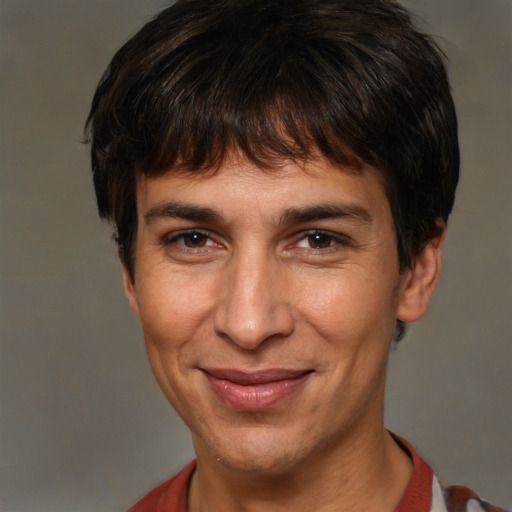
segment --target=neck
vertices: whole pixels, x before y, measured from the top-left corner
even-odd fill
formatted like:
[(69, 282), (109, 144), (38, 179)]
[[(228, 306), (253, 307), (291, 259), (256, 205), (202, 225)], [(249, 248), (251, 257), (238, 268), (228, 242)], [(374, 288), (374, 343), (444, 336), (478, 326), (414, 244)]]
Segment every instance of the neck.
[(305, 463), (292, 468), (286, 473), (272, 476), (234, 471), (215, 459), (198, 456), (198, 465), (190, 486), (188, 512), (213, 512), (221, 510), (225, 512), (282, 512), (292, 510), (298, 512), (314, 510), (318, 512), (393, 512), (398, 504), (412, 475), (412, 462), (385, 430), (376, 432), (362, 435), (360, 431), (339, 446), (329, 446)]

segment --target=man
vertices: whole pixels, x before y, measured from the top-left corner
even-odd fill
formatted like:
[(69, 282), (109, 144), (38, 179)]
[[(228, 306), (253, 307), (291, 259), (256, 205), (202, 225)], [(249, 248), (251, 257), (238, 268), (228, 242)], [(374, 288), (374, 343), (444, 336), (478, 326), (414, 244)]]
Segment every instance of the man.
[(442, 489), (430, 468), (406, 441), (386, 431), (383, 424), (384, 392), (388, 351), (391, 341), (402, 337), (405, 324), (423, 316), (440, 273), (441, 251), (458, 178), (459, 158), (455, 112), (441, 53), (429, 37), (417, 31), (400, 5), (387, 0), (181, 0), (152, 20), (117, 53), (97, 88), (88, 122), (99, 214), (113, 223), (129, 304), (142, 323), (151, 367), (163, 392), (190, 429), (197, 460), (142, 499), (130, 511), (373, 511), (386, 512), (497, 511), (464, 487)]

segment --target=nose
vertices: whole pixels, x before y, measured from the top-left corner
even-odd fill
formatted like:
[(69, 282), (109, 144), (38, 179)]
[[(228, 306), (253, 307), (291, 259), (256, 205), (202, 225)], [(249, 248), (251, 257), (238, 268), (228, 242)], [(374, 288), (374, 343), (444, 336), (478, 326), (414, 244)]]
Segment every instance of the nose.
[(218, 335), (227, 338), (240, 347), (247, 350), (255, 350), (268, 340), (288, 336), (294, 331), (294, 319), (288, 298), (287, 288), (284, 275), (277, 262), (265, 255), (256, 256), (248, 254), (233, 259), (224, 270), (222, 282), (219, 292), (220, 299), (215, 310), (213, 321), (215, 330)]

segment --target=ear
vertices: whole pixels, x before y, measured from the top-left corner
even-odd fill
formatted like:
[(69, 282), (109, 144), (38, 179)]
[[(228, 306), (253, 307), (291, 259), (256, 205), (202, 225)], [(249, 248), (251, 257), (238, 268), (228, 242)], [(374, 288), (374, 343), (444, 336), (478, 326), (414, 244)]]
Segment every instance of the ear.
[(123, 271), (123, 283), (126, 296), (131, 309), (136, 316), (140, 317), (139, 305), (138, 304), (138, 299), (135, 282), (130, 273), (124, 265), (122, 265)]
[(416, 257), (411, 268), (406, 270), (402, 276), (401, 289), (397, 314), (397, 319), (407, 323), (414, 322), (420, 319), (426, 312), (429, 301), (438, 281), (441, 269), (441, 263), (442, 259), (441, 252), (446, 234), (446, 224), (439, 218), (437, 223), (439, 230), (435, 237), (431, 238), (425, 247)]

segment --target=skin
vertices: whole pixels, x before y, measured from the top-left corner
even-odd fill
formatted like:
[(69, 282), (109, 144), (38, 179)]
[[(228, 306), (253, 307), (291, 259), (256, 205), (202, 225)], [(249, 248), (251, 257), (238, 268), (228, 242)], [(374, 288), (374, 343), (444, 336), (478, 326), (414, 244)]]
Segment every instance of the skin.
[[(412, 323), (423, 315), (439, 274), (444, 230), (418, 255), (412, 269), (399, 273), (395, 229), (381, 174), (369, 166), (358, 172), (336, 168), (321, 159), (302, 164), (287, 162), (268, 173), (239, 158), (232, 157), (214, 174), (196, 176), (168, 174), (155, 178), (140, 178), (137, 201), (139, 214), (134, 279), (124, 270), (125, 290), (132, 309), (142, 322), (150, 363), (162, 391), (190, 429), (198, 461), (189, 492), (189, 510), (360, 510), (392, 511), (399, 502), (412, 473), (411, 462), (383, 428), (383, 407), (387, 358), (396, 318)], [(302, 377), (291, 393), (263, 406), (258, 400), (234, 404), (216, 391), (208, 372), (212, 369), (235, 370), (252, 376), (274, 370), (299, 371)]]

